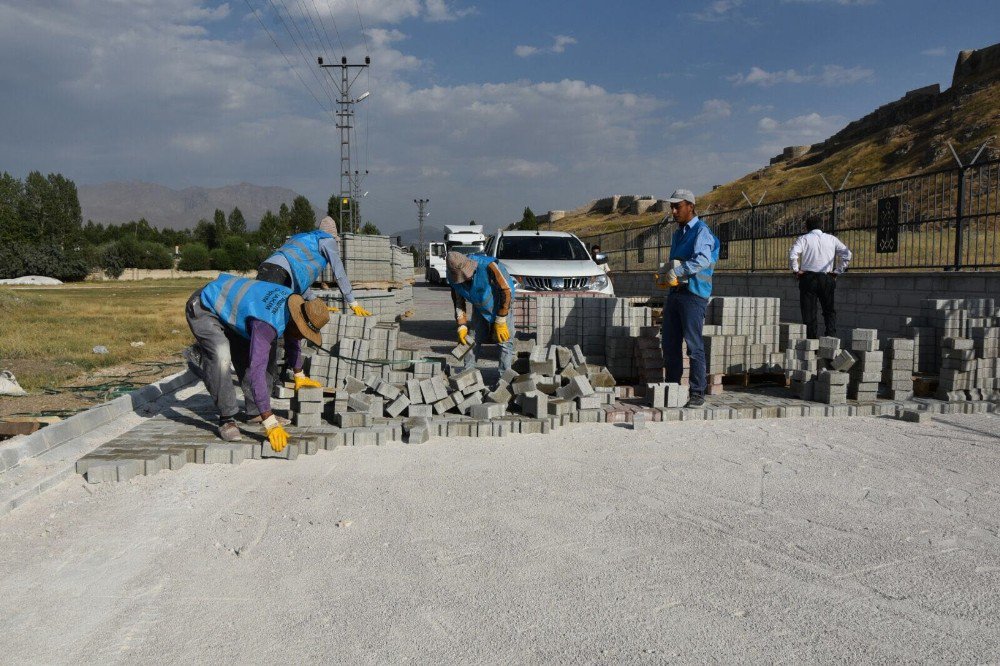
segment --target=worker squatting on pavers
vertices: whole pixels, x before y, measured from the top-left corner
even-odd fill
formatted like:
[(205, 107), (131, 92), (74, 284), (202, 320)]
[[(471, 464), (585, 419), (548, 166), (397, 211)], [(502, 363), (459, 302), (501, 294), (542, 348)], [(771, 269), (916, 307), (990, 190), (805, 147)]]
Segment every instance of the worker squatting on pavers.
[(214, 400), (220, 419), (219, 436), (227, 442), (242, 439), (237, 424), (238, 404), (230, 373), (230, 364), (234, 367), (244, 392), (247, 417), (262, 423), (272, 448), (279, 452), (287, 446), (288, 436), (277, 416), (271, 411), (270, 394), (275, 381), (275, 357), (278, 338), (284, 334), (286, 358), (297, 375), (303, 366), (298, 340), (305, 338), (319, 345), (321, 341), (320, 331), (330, 318), (327, 308), (321, 300), (306, 301), (290, 287), (224, 274), (218, 278), (193, 293), (186, 306), (186, 318), (197, 342), (196, 353), (189, 359)]

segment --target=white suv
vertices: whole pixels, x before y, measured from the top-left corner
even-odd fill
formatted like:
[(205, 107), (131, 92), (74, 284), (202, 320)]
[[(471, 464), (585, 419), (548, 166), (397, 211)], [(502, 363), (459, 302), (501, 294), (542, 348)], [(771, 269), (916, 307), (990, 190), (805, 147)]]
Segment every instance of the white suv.
[(531, 292), (554, 292), (569, 295), (582, 292), (595, 292), (614, 297), (613, 285), (605, 269), (606, 259), (598, 254), (599, 263), (593, 259), (583, 242), (572, 233), (552, 231), (502, 231), (487, 241), (485, 254), (498, 258), (516, 282), (518, 291)]

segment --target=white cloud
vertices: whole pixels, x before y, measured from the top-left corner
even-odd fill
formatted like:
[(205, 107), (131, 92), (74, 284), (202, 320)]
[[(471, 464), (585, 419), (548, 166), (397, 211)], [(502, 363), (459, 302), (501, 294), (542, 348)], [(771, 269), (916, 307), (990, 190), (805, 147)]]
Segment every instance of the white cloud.
[(743, 0), (713, 0), (701, 11), (690, 14), (690, 17), (698, 21), (705, 22), (717, 22), (727, 20), (734, 17), (735, 13), (743, 5)]
[(757, 105), (752, 105), (746, 110), (750, 113), (757, 113), (766, 112), (774, 110), (775, 106), (768, 104), (755, 104)]
[(942, 46), (928, 49), (921, 51), (921, 55), (935, 57), (939, 57), (947, 55), (946, 47)]
[(675, 121), (668, 126), (668, 130), (675, 131), (685, 129), (697, 125), (728, 118), (732, 115), (732, 107), (730, 103), (721, 99), (710, 99), (703, 102), (701, 112), (690, 119), (685, 121)]
[(845, 6), (860, 6), (874, 4), (878, 0), (781, 0), (785, 3), (812, 4), (827, 3)]
[(538, 178), (556, 173), (559, 169), (549, 161), (535, 161), (519, 158), (504, 158), (497, 161), (484, 162), (479, 172), (483, 178), (496, 178), (502, 176), (512, 176), (520, 178)]
[(476, 11), (474, 7), (458, 9), (454, 9), (446, 4), (445, 0), (426, 0), (426, 19), (433, 22), (452, 21), (474, 14)]
[(523, 58), (546, 53), (563, 53), (568, 45), (576, 44), (577, 40), (571, 36), (563, 35), (555, 35), (552, 45), (545, 47), (539, 47), (527, 45), (517, 45), (514, 50), (515, 55)]
[(872, 81), (874, 77), (874, 70), (858, 66), (849, 68), (838, 65), (825, 65), (817, 72), (812, 68), (803, 72), (792, 69), (773, 71), (768, 71), (756, 66), (752, 66), (747, 74), (738, 73), (726, 78), (737, 86), (748, 85), (757, 85), (763, 87), (768, 87), (780, 84), (796, 84), (809, 83), (826, 86), (839, 86)]

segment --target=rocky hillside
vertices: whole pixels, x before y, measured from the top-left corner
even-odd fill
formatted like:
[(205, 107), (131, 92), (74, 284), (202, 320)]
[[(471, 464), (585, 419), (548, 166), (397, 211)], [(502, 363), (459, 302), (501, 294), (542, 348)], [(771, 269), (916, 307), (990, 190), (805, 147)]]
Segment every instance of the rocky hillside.
[[(853, 122), (823, 142), (810, 146), (791, 146), (771, 160), (771, 164), (732, 182), (699, 195), (699, 211), (723, 210), (745, 206), (741, 192), (758, 193), (767, 191), (767, 202), (825, 191), (820, 175), (824, 174), (836, 188), (850, 171), (849, 186), (930, 171), (955, 165), (947, 143), (951, 141), (965, 162), (986, 141), (990, 142), (978, 160), (1000, 159), (1000, 43), (984, 49), (960, 52), (956, 63), (951, 87), (942, 92), (937, 84), (915, 90)], [(553, 227), (583, 233), (651, 223), (666, 215), (661, 203), (633, 197), (604, 197), (574, 211), (555, 211)]]
[(224, 210), (227, 214), (237, 205), (243, 213), (249, 228), (255, 229), (267, 209), (277, 212), (281, 204), (286, 203), (290, 208), (297, 193), (290, 189), (278, 187), (266, 187), (245, 183), (217, 188), (193, 187), (175, 190), (155, 183), (137, 182), (114, 182), (91, 186), (84, 185), (77, 187), (84, 220), (104, 223), (121, 223), (144, 218), (157, 227), (177, 229), (194, 226), (200, 218), (212, 219), (215, 209)]

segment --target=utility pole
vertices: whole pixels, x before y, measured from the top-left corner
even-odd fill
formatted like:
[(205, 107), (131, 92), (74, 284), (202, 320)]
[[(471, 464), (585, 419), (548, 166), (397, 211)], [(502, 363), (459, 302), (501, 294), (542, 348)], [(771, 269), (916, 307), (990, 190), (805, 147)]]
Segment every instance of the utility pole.
[[(339, 227), (352, 232), (357, 232), (358, 221), (355, 216), (352, 201), (355, 189), (351, 169), (350, 133), (353, 128), (354, 105), (368, 96), (368, 91), (356, 100), (351, 97), (351, 87), (360, 75), (370, 64), (370, 57), (366, 56), (363, 64), (349, 64), (345, 55), (339, 64), (325, 64), (322, 57), (317, 58), (318, 65), (322, 68), (340, 68), (340, 79), (330, 75), (339, 93), (336, 116), (337, 120), (336, 127), (340, 130), (341, 156), (340, 162)], [(357, 72), (352, 74), (352, 69)]]
[(425, 263), (424, 223), (426, 215), (425, 210), (425, 205), (431, 200), (422, 198), (413, 200), (418, 207), (418, 218), (419, 244), (418, 251), (419, 263), (422, 267)]

